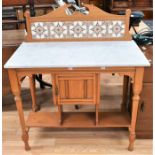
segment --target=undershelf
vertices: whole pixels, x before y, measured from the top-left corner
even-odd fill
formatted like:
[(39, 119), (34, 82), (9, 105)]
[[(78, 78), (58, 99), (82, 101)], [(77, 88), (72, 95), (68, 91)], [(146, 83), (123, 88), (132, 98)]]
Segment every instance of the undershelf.
[(57, 112), (31, 112), (28, 117), (26, 124), (27, 127), (42, 127), (61, 128), (94, 128), (113, 127), (129, 127), (130, 125), (130, 119), (127, 113), (115, 112), (100, 112), (99, 115), (99, 121), (98, 125), (95, 125), (95, 113), (91, 112), (68, 112), (64, 112), (62, 115), (63, 120), (61, 126), (59, 123), (59, 116)]

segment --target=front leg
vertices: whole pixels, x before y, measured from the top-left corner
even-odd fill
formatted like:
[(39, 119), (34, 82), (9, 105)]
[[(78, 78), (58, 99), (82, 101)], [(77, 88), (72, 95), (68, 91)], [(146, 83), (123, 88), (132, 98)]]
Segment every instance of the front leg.
[(139, 102), (140, 98), (141, 89), (142, 89), (143, 78), (144, 68), (140, 67), (142, 68), (138, 67), (140, 68), (136, 68), (134, 80), (133, 89), (132, 105), (131, 123), (131, 126), (129, 128), (130, 135), (129, 136), (129, 145), (128, 150), (131, 151), (134, 149), (134, 143), (136, 135), (135, 130), (137, 117), (138, 107)]
[(17, 109), (19, 117), (21, 127), (22, 131), (22, 139), (24, 142), (25, 146), (25, 150), (30, 150), (30, 147), (28, 143), (28, 130), (26, 128), (24, 117), (22, 102), (21, 95), (21, 91), (20, 86), (19, 84), (17, 75), (16, 70), (11, 69), (7, 72), (9, 73), (9, 77), (12, 93), (13, 93), (16, 104)]
[(25, 150), (27, 150), (27, 151), (31, 149), (28, 142), (29, 138), (28, 131), (25, 131), (22, 135), (22, 139), (25, 145)]

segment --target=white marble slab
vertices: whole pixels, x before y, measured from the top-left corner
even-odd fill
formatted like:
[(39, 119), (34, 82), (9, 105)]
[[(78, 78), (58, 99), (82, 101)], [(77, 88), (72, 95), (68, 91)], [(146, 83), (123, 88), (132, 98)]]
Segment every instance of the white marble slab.
[(104, 41), (96, 42), (91, 42), (41, 42), (35, 43), (37, 42), (29, 43), (23, 42), (21, 45), (12, 56), (5, 65), (5, 68), (49, 68), (70, 67), (109, 67), (132, 66), (148, 66), (150, 65), (148, 61), (144, 55), (134, 41)]

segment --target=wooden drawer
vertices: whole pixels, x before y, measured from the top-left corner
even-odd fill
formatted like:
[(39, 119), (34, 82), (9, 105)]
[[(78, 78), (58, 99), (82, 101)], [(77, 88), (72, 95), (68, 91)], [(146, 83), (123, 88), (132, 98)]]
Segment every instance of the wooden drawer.
[(153, 87), (152, 83), (144, 83), (143, 85), (143, 89), (141, 95), (141, 100), (139, 105), (137, 121), (136, 127), (136, 131), (137, 133), (139, 132), (143, 133), (141, 132), (147, 132), (147, 135), (149, 131), (151, 136), (153, 128)]
[(97, 100), (96, 99), (98, 94), (99, 86), (99, 75), (97, 74), (93, 74), (75, 73), (70, 73), (66, 74), (60, 74), (55, 76), (55, 95), (57, 96), (57, 100), (58, 104), (96, 104)]

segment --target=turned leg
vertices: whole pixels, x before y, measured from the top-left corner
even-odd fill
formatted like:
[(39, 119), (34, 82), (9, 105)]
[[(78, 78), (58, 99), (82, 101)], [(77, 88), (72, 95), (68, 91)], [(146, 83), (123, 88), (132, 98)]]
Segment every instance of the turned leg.
[(21, 127), (22, 131), (22, 139), (24, 142), (25, 146), (25, 150), (30, 150), (30, 147), (28, 143), (28, 130), (26, 128), (24, 117), (22, 102), (21, 95), (21, 91), (18, 80), (17, 74), (15, 70), (11, 70), (11, 69), (8, 71), (9, 75), (10, 82), (12, 93), (13, 93), (16, 104), (17, 109), (19, 117)]
[(130, 135), (129, 136), (129, 145), (128, 150), (131, 151), (134, 149), (134, 143), (136, 135), (135, 130), (137, 117), (138, 107), (139, 102), (140, 98), (140, 94), (142, 87), (143, 78), (144, 68), (139, 68), (141, 67), (137, 68), (136, 67), (135, 78), (134, 76), (133, 90), (132, 105), (131, 121), (131, 126), (129, 128)]
[(129, 144), (128, 149), (129, 151), (133, 151), (134, 147), (134, 143), (136, 136), (135, 131), (131, 131), (133, 130), (130, 128), (129, 129), (129, 133), (130, 131), (129, 136)]
[(122, 99), (121, 110), (123, 113), (126, 109), (126, 105), (128, 97), (128, 89), (129, 77), (128, 76), (124, 76), (123, 81), (123, 94)]
[(35, 79), (35, 75), (34, 74), (30, 76), (29, 75), (29, 80), (30, 90), (32, 101), (32, 110), (35, 112), (40, 110), (40, 106), (36, 103), (36, 90)]
[(28, 131), (24, 131), (26, 132), (22, 134), (22, 139), (24, 142), (25, 146), (25, 150), (30, 150), (30, 147), (28, 143), (29, 138)]

